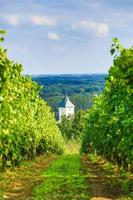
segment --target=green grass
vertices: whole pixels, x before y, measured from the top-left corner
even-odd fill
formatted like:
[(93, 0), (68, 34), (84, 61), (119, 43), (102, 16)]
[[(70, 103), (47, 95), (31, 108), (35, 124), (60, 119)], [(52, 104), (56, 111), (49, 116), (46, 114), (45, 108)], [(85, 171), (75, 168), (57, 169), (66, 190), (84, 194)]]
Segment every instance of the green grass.
[(72, 155), (67, 155), (61, 156), (58, 160), (54, 161), (52, 165), (43, 173), (44, 178), (44, 182), (34, 189), (33, 194), (33, 198), (31, 199), (38, 200), (55, 200), (59, 199), (66, 200), (74, 200), (89, 199), (90, 193), (86, 191), (89, 189), (86, 186), (85, 180), (85, 176), (83, 175), (82, 164), (81, 166), (80, 156), (75, 154)]
[[(88, 200), (92, 197), (97, 197), (98, 188), (101, 188), (101, 192), (100, 197), (108, 197), (109, 192), (110, 193), (117, 197), (117, 191), (120, 191), (119, 199), (124, 200), (133, 200), (133, 175), (129, 172), (123, 170), (117, 166), (99, 156), (92, 154), (84, 156), (79, 156), (79, 144), (74, 141), (69, 141), (65, 146), (65, 154), (61, 156), (50, 155), (48, 156), (42, 156), (38, 157), (35, 161), (27, 161), (20, 167), (12, 170), (8, 170), (4, 172), (0, 172), (0, 200), (3, 200), (3, 197), (10, 199), (44, 200)], [(104, 176), (104, 184), (101, 184), (100, 179)], [(103, 188), (105, 184), (107, 187)]]
[(65, 144), (64, 149), (64, 154), (79, 154), (80, 144), (81, 146), (80, 142), (78, 142), (74, 140), (70, 140)]
[(3, 200), (3, 192), (0, 188), (0, 200)]

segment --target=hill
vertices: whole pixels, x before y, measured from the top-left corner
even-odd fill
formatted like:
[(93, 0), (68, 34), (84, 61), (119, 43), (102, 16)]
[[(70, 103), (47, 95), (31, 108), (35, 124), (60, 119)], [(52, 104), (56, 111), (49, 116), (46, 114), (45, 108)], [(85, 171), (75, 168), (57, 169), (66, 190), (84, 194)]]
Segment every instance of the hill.
[(75, 75), (69, 74), (65, 74), (63, 75), (44, 75), (32, 76), (32, 79), (38, 83), (39, 84), (43, 86), (43, 88), (41, 91), (41, 95), (47, 102), (52, 108), (56, 115), (57, 117), (59, 103), (62, 99), (66, 93), (70, 97), (71, 101), (75, 104), (76, 108), (76, 111), (80, 109), (86, 109), (92, 105), (93, 97), (95, 94), (99, 94), (103, 90), (105, 82), (105, 78), (108, 74), (80, 74)]

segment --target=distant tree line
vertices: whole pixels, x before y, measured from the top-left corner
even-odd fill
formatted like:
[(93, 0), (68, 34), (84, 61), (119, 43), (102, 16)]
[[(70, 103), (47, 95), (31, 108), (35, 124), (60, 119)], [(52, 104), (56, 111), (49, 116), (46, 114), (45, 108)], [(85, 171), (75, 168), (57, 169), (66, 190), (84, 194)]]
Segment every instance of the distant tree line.
[(56, 76), (52, 75), (46, 76), (41, 76), (33, 77), (33, 80), (40, 84), (44, 86), (42, 90), (41, 91), (41, 95), (52, 108), (56, 115), (56, 118), (58, 118), (58, 110), (59, 104), (67, 93), (67, 94), (72, 102), (74, 103), (75, 107), (75, 111), (77, 111), (81, 109), (84, 110), (88, 109), (92, 104), (94, 95), (97, 94), (101, 93), (104, 87), (106, 75), (99, 75), (96, 74), (92, 75), (60, 75)]

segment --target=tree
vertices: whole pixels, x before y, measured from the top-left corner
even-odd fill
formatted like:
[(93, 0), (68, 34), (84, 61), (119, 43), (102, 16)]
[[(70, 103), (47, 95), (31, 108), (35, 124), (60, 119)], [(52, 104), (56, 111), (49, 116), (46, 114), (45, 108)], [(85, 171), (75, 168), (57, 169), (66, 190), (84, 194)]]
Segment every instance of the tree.
[(65, 140), (69, 140), (74, 139), (76, 140), (81, 139), (84, 127), (85, 114), (86, 112), (82, 110), (80, 110), (76, 112), (75, 111), (74, 116), (62, 116), (61, 122), (59, 123), (59, 127)]
[(86, 111), (82, 110), (78, 110), (80, 111), (75, 112), (74, 117), (72, 121), (72, 135), (74, 139), (81, 139), (84, 128), (85, 123), (85, 119)]
[(61, 122), (59, 122), (59, 127), (62, 134), (62, 135), (66, 141), (72, 139), (73, 135), (71, 134), (73, 133), (72, 130), (72, 124), (73, 118), (71, 116), (67, 116), (63, 115), (61, 119)]

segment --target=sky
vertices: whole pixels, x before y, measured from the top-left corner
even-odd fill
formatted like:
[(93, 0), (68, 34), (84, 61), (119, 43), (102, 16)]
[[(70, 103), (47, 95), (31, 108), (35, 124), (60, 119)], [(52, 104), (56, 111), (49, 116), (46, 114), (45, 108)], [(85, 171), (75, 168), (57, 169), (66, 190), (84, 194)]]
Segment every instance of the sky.
[(35, 75), (42, 74), (56, 74), (103, 73), (107, 73), (112, 64), (113, 58), (110, 54), (110, 49), (113, 37), (118, 37), (124, 46), (128, 47), (133, 45), (133, 0), (0, 0), (0, 29), (4, 29), (7, 30), (7, 34), (5, 38), (4, 47), (8, 48), (8, 55), (10, 59), (16, 61), (24, 66), (24, 74), (31, 74)]

